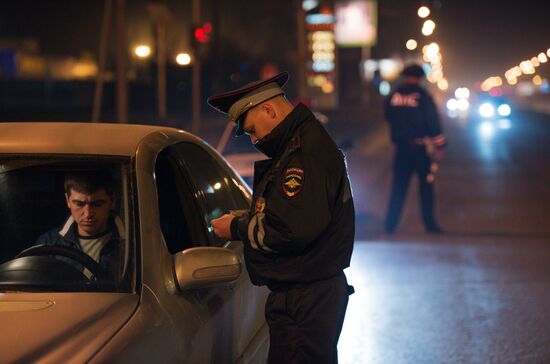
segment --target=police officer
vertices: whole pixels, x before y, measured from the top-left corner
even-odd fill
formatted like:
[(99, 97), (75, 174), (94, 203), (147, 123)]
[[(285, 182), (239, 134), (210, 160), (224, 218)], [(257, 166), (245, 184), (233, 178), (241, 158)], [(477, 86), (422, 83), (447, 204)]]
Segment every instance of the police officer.
[(287, 100), (282, 89), (289, 76), (286, 71), (269, 79), (252, 83), (239, 89), (209, 98), (208, 103), (219, 111), (227, 114), (236, 125), (236, 136), (247, 134), (256, 148), (270, 159), (255, 162), (253, 200), (250, 210), (243, 214), (227, 214), (211, 222), (216, 235), (222, 238), (243, 241), (245, 259), (251, 280), (257, 286), (267, 285), (271, 292), (266, 303), (265, 312), (270, 332), (269, 363), (337, 363), (337, 343), (341, 330), (351, 288), (347, 283), (343, 270), (350, 264), (354, 238), (354, 207), (344, 156), (311, 111), (301, 103), (295, 107)]
[(385, 222), (385, 231), (392, 234), (398, 225), (411, 176), (415, 172), (419, 178), (422, 218), (426, 231), (432, 233), (438, 233), (442, 231), (437, 223), (433, 211), (433, 188), (434, 176), (437, 166), (443, 155), (443, 149), (446, 143), (446, 138), (443, 134), (435, 103), (429, 93), (420, 85), (425, 76), (423, 68), (415, 63), (404, 68), (402, 72), (403, 82), (388, 98), (385, 105), (385, 115), (390, 124), (391, 140), (396, 145), (393, 166), (393, 179), (392, 190)]

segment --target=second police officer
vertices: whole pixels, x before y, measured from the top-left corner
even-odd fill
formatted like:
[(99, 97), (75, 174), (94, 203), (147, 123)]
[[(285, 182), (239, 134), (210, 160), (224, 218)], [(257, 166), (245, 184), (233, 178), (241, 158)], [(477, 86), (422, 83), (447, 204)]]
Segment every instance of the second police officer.
[(432, 96), (420, 85), (426, 74), (420, 65), (414, 64), (406, 66), (402, 72), (403, 83), (388, 98), (385, 105), (385, 116), (390, 125), (391, 139), (395, 146), (395, 151), (393, 165), (393, 179), (390, 199), (385, 220), (385, 229), (387, 233), (393, 233), (398, 225), (405, 200), (408, 187), (413, 174), (418, 175), (422, 218), (426, 231), (432, 233), (438, 233), (442, 231), (434, 215), (434, 203), (433, 190), (434, 176), (439, 162), (443, 156), (443, 149), (446, 144), (446, 138), (443, 134), (436, 106)]

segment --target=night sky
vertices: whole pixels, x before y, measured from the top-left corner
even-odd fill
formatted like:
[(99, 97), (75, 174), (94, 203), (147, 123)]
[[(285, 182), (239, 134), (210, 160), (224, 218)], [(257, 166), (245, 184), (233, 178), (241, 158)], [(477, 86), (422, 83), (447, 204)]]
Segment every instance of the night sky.
[[(409, 38), (427, 38), (420, 35), (421, 21), (416, 14), (416, 10), (423, 2), (433, 8), (431, 17), (437, 25), (434, 35), (430, 38), (438, 42), (442, 50), (444, 71), (451, 84), (470, 84), (490, 76), (500, 74), (524, 60), (550, 48), (550, 0), (432, 0), (428, 1), (408, 0), (379, 0), (378, 43), (371, 51), (374, 58), (385, 58), (405, 52), (404, 43)], [(218, 25), (219, 40), (217, 44), (226, 52), (233, 52), (246, 61), (266, 62), (271, 60), (283, 64), (293, 59), (295, 50), (295, 2), (290, 0), (272, 1), (233, 0), (229, 1), (213, 0), (203, 0), (203, 16)], [(42, 1), (19, 0), (1, 2), (0, 19), (0, 38), (31, 37), (39, 40), (41, 53), (47, 54), (80, 55), (83, 51), (96, 52), (100, 35), (103, 1), (50, 0)], [(188, 41), (188, 26), (191, 16), (191, 1), (168, 1), (164, 1), (174, 12), (168, 36), (173, 48), (184, 47)], [(129, 37), (130, 45), (141, 40), (151, 40), (152, 36), (144, 0), (127, 0)], [(549, 77), (548, 64), (539, 67), (542, 74)]]

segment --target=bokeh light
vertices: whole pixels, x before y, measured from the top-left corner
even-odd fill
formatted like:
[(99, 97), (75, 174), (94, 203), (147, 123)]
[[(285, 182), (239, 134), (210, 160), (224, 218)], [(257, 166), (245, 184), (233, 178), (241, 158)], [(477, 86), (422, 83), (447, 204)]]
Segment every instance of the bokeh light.
[(468, 88), (466, 87), (462, 87), (456, 89), (454, 94), (457, 99), (465, 99), (469, 98), (470, 94), (470, 92)]
[(409, 39), (406, 43), (406, 47), (408, 50), (412, 50), (416, 49), (418, 45), (417, 41), (413, 39)]
[(140, 45), (136, 47), (134, 51), (135, 55), (140, 58), (145, 58), (149, 57), (151, 53), (151, 49), (149, 46), (145, 45)]
[(417, 13), (420, 18), (425, 18), (430, 15), (430, 10), (429, 8), (425, 6), (421, 6), (418, 10)]
[(187, 53), (179, 53), (176, 57), (176, 61), (178, 64), (183, 66), (188, 65), (191, 63), (191, 56)]
[(502, 104), (498, 106), (497, 111), (500, 116), (509, 116), (511, 113), (511, 109), (509, 105), (507, 104)]
[(480, 115), (487, 118), (493, 117), (495, 113), (495, 109), (494, 106), (490, 103), (484, 103), (480, 105), (479, 110)]
[(426, 36), (432, 35), (436, 26), (435, 24), (436, 23), (431, 20), (426, 20), (423, 25), (422, 30), (422, 34)]

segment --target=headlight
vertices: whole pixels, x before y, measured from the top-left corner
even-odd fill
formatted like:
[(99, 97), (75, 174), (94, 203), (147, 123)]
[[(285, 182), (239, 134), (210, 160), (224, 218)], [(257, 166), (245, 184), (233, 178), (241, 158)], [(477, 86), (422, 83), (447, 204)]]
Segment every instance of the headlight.
[(497, 111), (500, 116), (509, 116), (511, 113), (511, 109), (509, 105), (507, 104), (502, 104), (498, 106)]
[(458, 110), (462, 111), (466, 111), (469, 107), (469, 103), (468, 100), (465, 99), (461, 99), (457, 101), (457, 106)]
[(456, 99), (452, 98), (448, 100), (446, 104), (447, 109), (451, 111), (455, 111), (458, 107), (458, 103)]
[(479, 108), (479, 112), (481, 115), (482, 116), (487, 118), (492, 117), (495, 113), (495, 109), (493, 105), (487, 102), (482, 104), (481, 104)]

